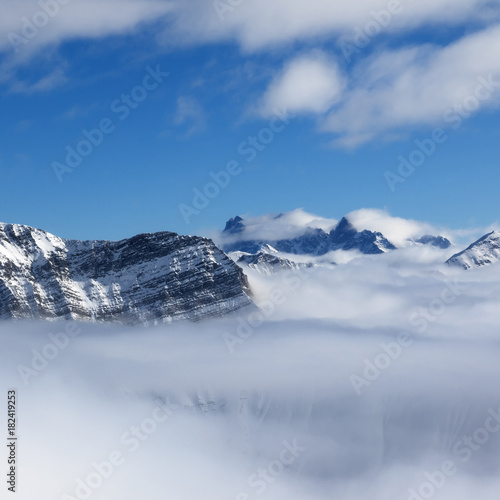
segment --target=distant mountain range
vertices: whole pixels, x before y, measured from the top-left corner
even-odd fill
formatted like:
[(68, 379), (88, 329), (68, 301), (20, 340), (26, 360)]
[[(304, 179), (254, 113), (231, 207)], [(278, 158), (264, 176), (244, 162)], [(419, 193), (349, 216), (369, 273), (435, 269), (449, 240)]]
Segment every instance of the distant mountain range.
[[(345, 217), (328, 230), (306, 226), (292, 226), (291, 237), (278, 237), (279, 231), (259, 232), (254, 223), (250, 231), (242, 217), (234, 217), (228, 221), (222, 233), (222, 246), (231, 259), (209, 239), (166, 232), (143, 234), (117, 242), (65, 240), (38, 229), (16, 224), (0, 224), (0, 319), (20, 319), (110, 321), (128, 324), (155, 324), (187, 319), (196, 320), (223, 315), (253, 304), (249, 284), (243, 268), (270, 275), (284, 270), (297, 271), (311, 266), (336, 264), (327, 258), (318, 263), (314, 259), (335, 250), (354, 251), (366, 255), (377, 255), (398, 250), (397, 246), (378, 231), (359, 230)], [(468, 269), (485, 266), (500, 261), (500, 232), (493, 232), (486, 235), (461, 252), (450, 258), (446, 263)], [(408, 245), (430, 245), (446, 251), (452, 243), (442, 236), (425, 235), (408, 241)], [(269, 238), (251, 238), (251, 234), (269, 234)], [(288, 227), (285, 213), (271, 220), (284, 217), (284, 227)]]
[[(267, 274), (284, 269), (299, 268), (306, 264), (294, 262), (288, 255), (295, 255), (316, 257), (325, 255), (329, 252), (338, 250), (349, 251), (353, 250), (366, 255), (375, 255), (397, 250), (398, 246), (385, 237), (381, 232), (366, 230), (359, 230), (349, 221), (348, 217), (344, 217), (329, 231), (320, 228), (305, 226), (294, 230), (297, 234), (290, 238), (253, 238), (248, 235), (261, 233), (253, 220), (250, 228), (241, 216), (236, 216), (228, 221), (222, 233), (222, 248), (231, 255), (234, 254), (238, 263)], [(484, 236), (464, 250), (448, 259), (445, 263), (468, 269), (480, 267), (500, 261), (500, 231), (494, 231)], [(439, 249), (446, 250), (452, 247), (452, 243), (445, 237), (426, 234), (416, 238), (407, 240), (405, 246), (414, 245), (428, 245)], [(281, 214), (269, 220), (274, 221), (288, 215)]]
[[(279, 252), (298, 255), (322, 256), (331, 251), (341, 250), (346, 251), (356, 250), (363, 254), (381, 254), (389, 251), (396, 250), (397, 246), (387, 239), (382, 233), (365, 230), (359, 231), (346, 217), (342, 218), (334, 228), (327, 232), (320, 228), (304, 227), (301, 233), (293, 238), (272, 240), (247, 239), (245, 220), (238, 215), (228, 221), (222, 234), (223, 248), (227, 252), (239, 251), (254, 254), (265, 251), (270, 247)], [(452, 245), (449, 240), (441, 236), (424, 235), (418, 239), (408, 243), (431, 245), (443, 249), (448, 249)]]

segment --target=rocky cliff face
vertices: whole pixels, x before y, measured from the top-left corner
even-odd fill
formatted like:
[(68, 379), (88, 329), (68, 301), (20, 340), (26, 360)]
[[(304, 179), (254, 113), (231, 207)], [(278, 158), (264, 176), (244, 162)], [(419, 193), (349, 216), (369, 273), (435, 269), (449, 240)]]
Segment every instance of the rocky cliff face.
[(130, 324), (152, 324), (183, 319), (197, 320), (225, 314), (251, 304), (250, 293), (247, 280), (241, 269), (208, 239), (179, 235), (168, 232), (141, 235), (117, 242), (64, 240), (44, 231), (21, 225), (0, 224), (0, 318), (31, 319), (71, 319), (97, 321), (111, 321)]

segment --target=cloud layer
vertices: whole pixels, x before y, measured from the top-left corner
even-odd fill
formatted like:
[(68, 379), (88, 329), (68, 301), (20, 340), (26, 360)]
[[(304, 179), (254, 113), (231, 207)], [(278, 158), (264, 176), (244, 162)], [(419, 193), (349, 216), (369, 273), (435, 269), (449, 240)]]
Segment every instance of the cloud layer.
[[(172, 14), (165, 22), (165, 40), (172, 44), (213, 42), (223, 40), (234, 40), (247, 50), (258, 50), (273, 45), (349, 33), (373, 20), (377, 12), (388, 10), (387, 0), (364, 0), (351, 4), (335, 1), (315, 0), (305, 3), (291, 3), (284, 0), (256, 0), (252, 2), (216, 2), (204, 0), (194, 0), (188, 3), (178, 0), (167, 1), (157, 0), (118, 0), (58, 2), (54, 0), (55, 7), (50, 29), (44, 30), (33, 40), (35, 44), (42, 45), (82, 37), (100, 37), (127, 32), (144, 22), (157, 19), (166, 14)], [(419, 2), (393, 2), (396, 12), (386, 29), (398, 31), (430, 23), (452, 25), (475, 19), (482, 21), (498, 18), (497, 3), (485, 0), (423, 0)], [(8, 46), (8, 33), (20, 33), (26, 16), (30, 21), (41, 9), (40, 4), (29, 0), (10, 1), (2, 0), (4, 14), (0, 23), (0, 42), (5, 50)]]
[[(498, 488), (500, 433), (484, 434), (484, 426), (492, 411), (499, 413), (500, 400), (493, 380), (498, 380), (498, 299), (499, 267), (455, 274), (431, 256), (424, 262), (395, 260), (394, 253), (316, 272), (285, 274), (266, 278), (250, 276), (262, 314), (243, 310), (240, 316), (195, 325), (183, 324), (143, 330), (80, 324), (81, 332), (60, 349), (46, 348), (64, 333), (65, 323), (2, 323), (0, 333), (5, 348), (0, 354), (0, 388), (18, 387), (19, 434), (22, 444), (18, 497), (24, 499), (74, 498), (79, 479), (97, 484), (95, 470), (118, 451), (124, 460), (93, 489), (92, 499), (119, 498), (131, 500), (142, 494), (153, 498), (166, 492), (177, 498), (209, 497), (242, 500), (245, 496), (274, 499), (328, 499), (334, 495), (348, 500), (410, 498), (409, 488), (417, 489), (449, 459), (457, 469), (436, 492), (435, 499), (452, 500), (489, 500)], [(388, 345), (395, 349), (388, 363), (357, 390), (352, 377), (364, 377), (368, 364), (379, 363)], [(297, 456), (283, 467), (278, 462), (286, 443), (297, 446)], [(169, 419), (155, 424), (159, 397), (170, 411)], [(271, 474), (258, 491), (254, 478), (260, 469)], [(399, 350), (394, 345), (403, 330), (413, 341)], [(479, 436), (481, 444), (468, 449), (463, 440), (468, 436)], [(19, 377), (19, 365), (33, 368), (35, 375)], [(49, 353), (45, 367), (39, 353)]]
[[(384, 0), (363, 0), (353, 3), (324, 0), (313, 0), (307, 3), (301, 2), (290, 3), (285, 0), (256, 0), (252, 2), (232, 2), (240, 4), (231, 8), (231, 2), (218, 2), (230, 8), (215, 9), (217, 3), (198, 0), (191, 2), (192, 7), (179, 10), (175, 28), (187, 43), (200, 41), (235, 40), (247, 51), (254, 51), (299, 41), (315, 41), (340, 35), (353, 34), (357, 28), (362, 28), (369, 22), (374, 20), (374, 14), (388, 9), (388, 2)], [(476, 19), (484, 21), (485, 13), (491, 20), (498, 16), (498, 4), (483, 0), (442, 0), (436, 1), (425, 0), (418, 2), (390, 2), (397, 5), (396, 12), (384, 30), (398, 32), (427, 24), (455, 25)], [(485, 10), (490, 5), (494, 10)]]
[[(17, 82), (14, 77), (18, 64), (27, 64), (34, 56), (74, 39), (95, 39), (132, 33), (148, 23), (159, 45), (175, 49), (185, 46), (224, 42), (236, 42), (249, 56), (256, 56), (273, 47), (284, 60), (261, 94), (260, 104), (248, 103), (248, 108), (267, 116), (277, 108), (287, 108), (294, 113), (316, 116), (319, 129), (331, 135), (336, 146), (353, 147), (377, 139), (391, 139), (419, 127), (459, 127), (464, 120), (483, 109), (494, 109), (498, 105), (500, 80), (500, 11), (498, 2), (482, 0), (424, 0), (420, 2), (365, 0), (351, 4), (326, 0), (290, 3), (283, 0), (236, 2), (197, 0), (190, 2), (151, 0), (72, 1), (63, 5), (53, 0), (53, 10), (44, 11), (40, 4), (26, 0), (14, 2), (1, 1), (6, 4), (0, 24), (0, 51), (3, 55), (2, 80), (13, 79), (12, 89), (25, 92), (45, 91), (66, 83), (63, 69), (59, 68), (32, 84)], [(465, 35), (456, 35), (438, 45), (434, 42), (410, 42), (402, 36), (418, 29), (448, 29), (461, 28)], [(317, 48), (307, 51), (289, 51), (300, 42)], [(387, 40), (395, 40), (398, 49), (391, 48)]]

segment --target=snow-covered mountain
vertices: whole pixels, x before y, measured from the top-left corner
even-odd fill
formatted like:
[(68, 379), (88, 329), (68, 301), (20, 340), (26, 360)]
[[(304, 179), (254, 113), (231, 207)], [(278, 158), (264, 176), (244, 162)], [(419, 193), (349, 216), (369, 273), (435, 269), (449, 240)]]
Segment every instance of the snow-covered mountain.
[(468, 269), (475, 268), (491, 264), (500, 261), (500, 231), (494, 231), (488, 234), (487, 234), (461, 252), (454, 255), (446, 263), (459, 266), (467, 270)]
[[(239, 251), (254, 254), (264, 251), (270, 246), (279, 252), (298, 255), (322, 256), (331, 251), (341, 250), (346, 251), (356, 250), (363, 254), (380, 254), (403, 247), (414, 245), (427, 245), (442, 249), (448, 249), (452, 244), (447, 238), (422, 232), (414, 236), (406, 238), (399, 236), (396, 243), (387, 238), (374, 222), (370, 223), (367, 228), (361, 211), (347, 216), (338, 221), (316, 218), (299, 210), (274, 216), (265, 216), (246, 220), (239, 216), (229, 219), (221, 235), (223, 248), (228, 252)], [(405, 220), (392, 218), (376, 211), (383, 227), (404, 226)], [(417, 225), (414, 221), (408, 221), (406, 225), (415, 229)]]
[(259, 240), (245, 239), (245, 221), (238, 216), (228, 221), (222, 235), (224, 243), (223, 249), (228, 252), (240, 251), (252, 254), (256, 254), (262, 251), (266, 245), (270, 245), (279, 252), (298, 255), (307, 255), (320, 256), (335, 250), (357, 250), (364, 254), (378, 254), (397, 249), (395, 245), (385, 238), (382, 233), (365, 230), (359, 231), (352, 225), (346, 217), (342, 218), (338, 224), (329, 232), (319, 228), (305, 227), (302, 233), (293, 238), (273, 240)]
[(208, 239), (198, 237), (182, 236), (168, 232), (140, 235), (117, 242), (65, 240), (38, 229), (14, 224), (0, 224), (0, 318), (57, 319), (61, 318), (97, 321), (114, 321), (128, 324), (170, 322), (181, 319), (198, 320), (207, 317), (219, 316), (252, 304), (248, 282), (242, 270)]

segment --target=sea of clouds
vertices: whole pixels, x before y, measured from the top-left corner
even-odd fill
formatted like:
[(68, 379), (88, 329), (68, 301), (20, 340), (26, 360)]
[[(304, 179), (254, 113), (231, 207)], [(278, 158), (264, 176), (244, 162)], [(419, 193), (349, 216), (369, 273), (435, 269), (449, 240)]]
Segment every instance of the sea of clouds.
[[(266, 276), (247, 270), (259, 309), (242, 309), (237, 316), (191, 324), (183, 323), (146, 328), (82, 324), (23, 322), (1, 324), (0, 385), (3, 393), (14, 387), (18, 394), (18, 498), (44, 500), (84, 498), (134, 500), (138, 498), (318, 500), (329, 499), (492, 499), (500, 490), (500, 398), (499, 328), (500, 266), (465, 272), (442, 264), (448, 253), (419, 247), (400, 250), (384, 255), (359, 258), (335, 267), (320, 267)], [(6, 429), (5, 411), (0, 414), (0, 425)]]

